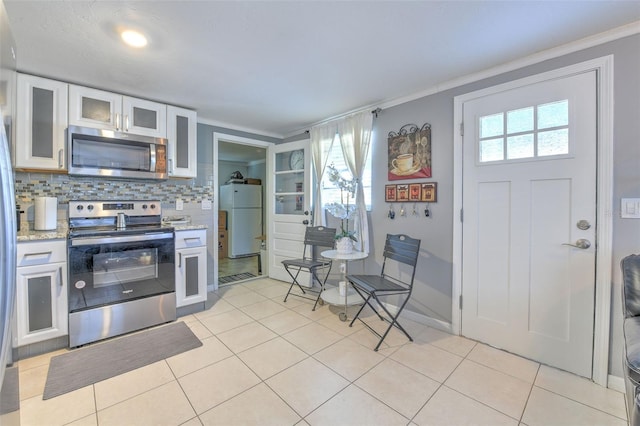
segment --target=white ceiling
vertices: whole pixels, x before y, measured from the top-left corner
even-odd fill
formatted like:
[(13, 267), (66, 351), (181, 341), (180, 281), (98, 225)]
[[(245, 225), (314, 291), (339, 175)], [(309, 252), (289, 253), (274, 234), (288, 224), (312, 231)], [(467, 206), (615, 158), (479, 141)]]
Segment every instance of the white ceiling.
[[(491, 68), (548, 49), (640, 20), (640, 1), (632, 1), (202, 1), (46, 1), (4, 0), (18, 48), (18, 67), (22, 71), (196, 109), (201, 120), (275, 136), (289, 136), (325, 118), (429, 90), (457, 78)], [(117, 29), (126, 26), (144, 31), (151, 42), (143, 51), (127, 48), (119, 41)]]

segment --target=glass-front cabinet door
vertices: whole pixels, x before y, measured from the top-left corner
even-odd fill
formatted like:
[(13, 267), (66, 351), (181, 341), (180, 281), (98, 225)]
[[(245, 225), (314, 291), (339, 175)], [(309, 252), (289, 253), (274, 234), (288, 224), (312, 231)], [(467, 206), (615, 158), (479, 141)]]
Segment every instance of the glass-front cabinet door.
[(123, 127), (125, 132), (129, 132), (140, 135), (167, 138), (167, 129), (166, 125), (167, 117), (167, 109), (166, 105), (146, 100), (123, 96), (123, 110), (124, 118)]
[(119, 131), (122, 119), (122, 95), (110, 92), (74, 85), (69, 85), (69, 124), (72, 125)]
[(67, 107), (68, 93), (68, 84), (56, 81), (18, 73), (17, 104), (16, 137), (14, 149), (15, 155), (15, 167), (21, 169), (32, 169), (65, 170), (65, 133), (68, 123)]
[(197, 173), (197, 115), (196, 111), (189, 110), (172, 106), (167, 106), (167, 128), (169, 171), (170, 176), (177, 177), (196, 177)]

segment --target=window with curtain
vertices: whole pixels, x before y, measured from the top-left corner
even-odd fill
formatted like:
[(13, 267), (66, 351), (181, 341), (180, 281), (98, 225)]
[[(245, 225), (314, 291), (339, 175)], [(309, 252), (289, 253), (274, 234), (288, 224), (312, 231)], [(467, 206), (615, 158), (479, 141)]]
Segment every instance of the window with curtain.
[[(327, 162), (327, 166), (333, 164), (343, 177), (350, 180), (352, 176), (347, 167), (344, 159), (339, 139), (336, 134), (330, 150)], [(334, 183), (330, 182), (327, 173), (324, 174), (322, 184), (322, 199), (323, 209), (327, 204), (336, 202), (340, 204), (340, 189)], [(368, 210), (371, 209), (371, 157), (372, 148), (370, 149), (367, 159), (363, 177), (363, 186), (365, 201)]]

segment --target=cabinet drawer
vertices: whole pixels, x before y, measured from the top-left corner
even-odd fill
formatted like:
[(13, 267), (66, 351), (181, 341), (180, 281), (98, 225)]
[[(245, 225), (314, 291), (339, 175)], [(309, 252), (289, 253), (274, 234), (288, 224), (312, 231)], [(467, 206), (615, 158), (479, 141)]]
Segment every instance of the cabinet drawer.
[(175, 249), (204, 246), (207, 244), (206, 229), (201, 229), (199, 230), (179, 231), (175, 233)]
[(30, 242), (25, 242), (17, 244), (17, 267), (29, 266), (60, 262), (66, 262), (66, 240), (57, 240), (53, 241), (49, 240), (48, 241)]

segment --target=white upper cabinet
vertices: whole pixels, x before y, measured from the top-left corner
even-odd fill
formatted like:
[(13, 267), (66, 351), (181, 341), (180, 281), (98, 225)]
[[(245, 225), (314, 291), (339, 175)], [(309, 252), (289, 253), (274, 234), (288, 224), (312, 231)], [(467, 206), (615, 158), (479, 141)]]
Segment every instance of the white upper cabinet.
[(30, 169), (65, 170), (65, 131), (68, 125), (67, 104), (68, 84), (61, 82), (23, 74), (18, 74), (17, 108), (16, 121), (16, 137), (14, 149), (15, 157), (14, 166), (19, 169)]
[(197, 113), (194, 111), (167, 105), (167, 127), (169, 171), (169, 175), (173, 177), (196, 177), (197, 173)]
[(69, 85), (69, 124), (74, 125), (125, 132), (129, 132), (141, 135), (166, 138), (166, 105), (159, 103), (130, 97), (110, 92), (73, 85)]
[(167, 108), (165, 104), (124, 96), (123, 97), (124, 131), (142, 135), (167, 138)]

